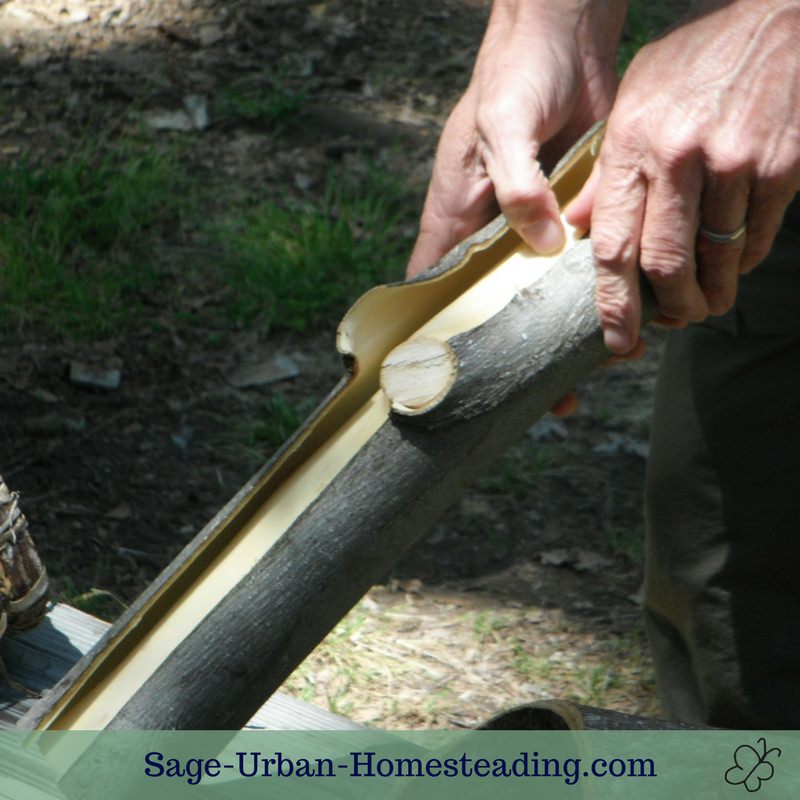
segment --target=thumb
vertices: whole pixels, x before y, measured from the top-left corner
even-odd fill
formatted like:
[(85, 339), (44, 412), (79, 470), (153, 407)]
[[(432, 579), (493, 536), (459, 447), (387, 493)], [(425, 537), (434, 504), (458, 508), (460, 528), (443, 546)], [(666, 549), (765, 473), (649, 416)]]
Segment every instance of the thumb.
[(537, 159), (539, 145), (528, 136), (507, 136), (500, 139), (500, 147), (486, 146), (484, 157), (488, 172), (494, 186), (496, 199), (509, 224), (515, 229), (535, 253), (544, 254), (556, 252), (565, 244), (565, 233), (562, 225), (557, 201)]

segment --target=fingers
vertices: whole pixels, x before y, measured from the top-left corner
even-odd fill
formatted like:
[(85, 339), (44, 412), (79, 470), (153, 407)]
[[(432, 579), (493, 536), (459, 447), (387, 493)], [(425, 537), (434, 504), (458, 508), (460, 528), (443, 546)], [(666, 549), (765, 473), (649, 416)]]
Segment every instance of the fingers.
[(533, 130), (522, 130), (514, 137), (505, 136), (499, 141), (488, 140), (485, 144), (484, 158), (488, 172), (491, 177), (498, 205), (510, 224), (536, 253), (545, 254), (556, 252), (564, 245), (565, 236), (556, 199), (537, 159), (538, 147)]
[(481, 162), (478, 150), (478, 138), (474, 127), (475, 97), (467, 92), (453, 111), (445, 126), (436, 156), (432, 177), (420, 222), (420, 231), (407, 267), (407, 277), (412, 277), (435, 263), (457, 243), (483, 226), (497, 214), (497, 205), (494, 199), (492, 184)]
[(641, 237), (647, 187), (644, 177), (637, 169), (630, 169), (626, 156), (616, 159), (612, 156), (598, 165), (597, 188), (591, 222), (591, 235), (597, 271), (597, 285), (596, 292), (598, 312), (603, 329), (605, 346), (613, 353), (622, 355), (632, 350), (637, 343), (641, 309), (638, 287), (639, 244)]
[(654, 291), (660, 311), (665, 317), (687, 321), (701, 321), (708, 316), (708, 304), (700, 283), (695, 256), (700, 197), (703, 174), (691, 152), (684, 152), (661, 161), (658, 171), (649, 179), (644, 223), (642, 229), (640, 252), (640, 266)]
[(782, 224), (785, 212), (795, 193), (794, 186), (776, 188), (767, 180), (754, 187), (751, 195), (747, 218), (747, 232), (739, 263), (739, 273), (747, 273), (765, 259), (771, 249), (777, 234)]
[(668, 329), (677, 330), (685, 328), (688, 324), (686, 321), (673, 318), (661, 314), (653, 320), (654, 324)]
[(735, 300), (742, 256), (747, 242), (746, 234), (734, 241), (723, 243), (715, 242), (703, 232), (727, 234), (737, 231), (747, 220), (750, 183), (745, 175), (733, 175), (723, 168), (712, 169), (706, 180), (701, 206), (699, 235), (696, 244), (698, 268), (698, 282), (707, 302), (709, 314), (720, 315), (731, 309)]
[(550, 409), (550, 413), (559, 417), (566, 417), (570, 416), (576, 412), (579, 404), (577, 393), (572, 392), (569, 393), (556, 402)]
[[(703, 320), (709, 313), (722, 314), (733, 305), (747, 239), (726, 244), (712, 242), (697, 233), (699, 225), (722, 234), (737, 230), (747, 216), (751, 179), (742, 168), (727, 168), (721, 158), (704, 160), (693, 131), (672, 129), (668, 135), (652, 136), (647, 153), (638, 152), (632, 141), (641, 135), (627, 138), (611, 129), (606, 138), (606, 147), (586, 185), (567, 210), (567, 220), (578, 228), (590, 228), (598, 270), (598, 308), (608, 349), (620, 355), (634, 348), (639, 327), (639, 305), (636, 266), (641, 268), (653, 288), (661, 313), (658, 322), (669, 327), (683, 327), (687, 322)], [(763, 257), (774, 237), (776, 227), (769, 228), (765, 221), (761, 229), (766, 231), (761, 247), (754, 248), (753, 258)], [(770, 220), (775, 216), (767, 201), (764, 216)]]
[(639, 338), (633, 348), (627, 353), (620, 355), (613, 355), (606, 360), (601, 366), (606, 368), (621, 363), (640, 359), (645, 355), (647, 348), (646, 342), (641, 338)]

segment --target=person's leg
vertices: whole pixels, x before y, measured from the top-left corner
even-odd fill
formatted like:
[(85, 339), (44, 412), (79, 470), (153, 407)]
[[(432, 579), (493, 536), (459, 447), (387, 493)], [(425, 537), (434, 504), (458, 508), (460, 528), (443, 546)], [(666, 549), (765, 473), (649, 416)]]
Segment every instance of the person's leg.
[[(680, 720), (729, 727), (800, 727), (800, 336), (749, 334), (741, 323), (735, 334), (705, 324), (670, 334), (658, 382), (646, 495), (646, 544), (645, 616), (666, 713)], [(800, 295), (796, 301), (800, 320)]]

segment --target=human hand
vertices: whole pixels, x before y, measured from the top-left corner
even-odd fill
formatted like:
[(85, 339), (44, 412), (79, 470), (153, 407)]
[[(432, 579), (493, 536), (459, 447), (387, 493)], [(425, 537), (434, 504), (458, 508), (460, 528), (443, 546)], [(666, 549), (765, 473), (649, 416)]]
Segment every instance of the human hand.
[(469, 87), (451, 115), (442, 134), (420, 226), (420, 232), (408, 266), (409, 277), (438, 261), (451, 247), (487, 223), (501, 210), (510, 223), (536, 252), (548, 253), (558, 250), (565, 241), (557, 204), (540, 165), (540, 158), (552, 161), (611, 107), (617, 82), (613, 55), (622, 25), (624, 3), (593, 2), (554, 3), (541, 0), (518, 2), (496, 2)]
[[(590, 229), (598, 268), (598, 306), (608, 349), (616, 353), (628, 352), (637, 342), (640, 314), (637, 265), (641, 267), (653, 287), (662, 315), (679, 324), (726, 312), (734, 303), (739, 275), (748, 272), (768, 254), (788, 205), (800, 185), (800, 3), (783, 0), (715, 0), (705, 3), (698, 15), (642, 50), (626, 73), (608, 123), (604, 143), (592, 177), (566, 213), (570, 223)], [(725, 235), (726, 242), (715, 241), (703, 231)]]

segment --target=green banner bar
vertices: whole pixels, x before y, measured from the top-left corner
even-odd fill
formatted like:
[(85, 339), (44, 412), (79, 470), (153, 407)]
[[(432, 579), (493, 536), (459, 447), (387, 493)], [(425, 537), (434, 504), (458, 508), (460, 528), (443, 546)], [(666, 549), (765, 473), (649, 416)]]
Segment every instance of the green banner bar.
[(232, 732), (0, 733), (0, 800), (151, 800), (279, 798), (289, 800), (402, 798), (448, 800), (465, 800), (469, 798), (561, 800), (565, 798), (674, 800), (716, 798), (788, 798), (800, 795), (800, 731), (470, 732), (263, 732)]

